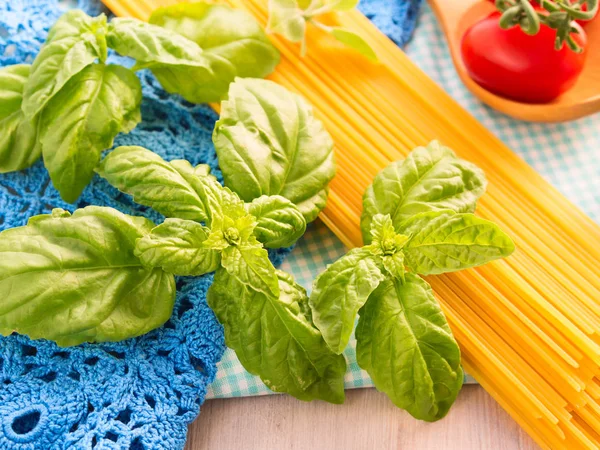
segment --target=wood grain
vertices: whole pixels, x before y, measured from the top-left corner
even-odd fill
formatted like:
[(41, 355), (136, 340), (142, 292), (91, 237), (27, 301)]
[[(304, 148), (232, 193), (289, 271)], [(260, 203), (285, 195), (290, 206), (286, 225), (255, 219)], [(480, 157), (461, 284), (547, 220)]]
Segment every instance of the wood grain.
[(340, 406), (332, 405), (321, 402), (303, 403), (288, 396), (278, 395), (263, 397), (206, 401), (199, 418), (190, 428), (186, 450), (226, 450), (337, 449), (352, 450), (356, 449), (465, 450), (533, 450), (538, 448), (535, 444), (480, 386), (464, 386), (456, 403), (447, 417), (439, 422), (431, 424), (417, 421), (404, 412), (394, 407), (386, 396), (372, 389), (359, 389), (347, 392), (346, 404)]

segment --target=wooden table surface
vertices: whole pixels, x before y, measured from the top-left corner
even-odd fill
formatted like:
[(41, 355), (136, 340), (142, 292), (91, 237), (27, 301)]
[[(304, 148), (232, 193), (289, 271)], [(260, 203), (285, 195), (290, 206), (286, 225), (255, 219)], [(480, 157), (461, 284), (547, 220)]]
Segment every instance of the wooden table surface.
[(377, 450), (396, 449), (419, 450), (496, 450), (533, 450), (539, 448), (479, 385), (466, 385), (462, 390), (457, 401), (446, 418), (436, 423), (418, 422), (406, 413), (394, 407), (384, 395), (372, 389), (359, 389), (348, 391), (345, 405), (332, 405), (321, 402), (304, 403), (285, 395), (206, 401), (199, 417), (189, 428), (187, 450), (305, 450), (335, 449), (352, 450)]

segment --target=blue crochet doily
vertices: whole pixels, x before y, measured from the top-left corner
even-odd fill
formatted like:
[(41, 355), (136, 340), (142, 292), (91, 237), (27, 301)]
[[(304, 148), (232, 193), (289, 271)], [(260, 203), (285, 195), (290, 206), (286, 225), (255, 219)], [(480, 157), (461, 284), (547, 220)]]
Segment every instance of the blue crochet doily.
[[(166, 325), (142, 337), (115, 344), (87, 344), (64, 349), (44, 340), (33, 341), (17, 334), (4, 338), (0, 337), (0, 449), (30, 450), (77, 449), (181, 449), (184, 445), (188, 424), (197, 417), (208, 385), (214, 378), (216, 366), (224, 350), (223, 331), (206, 303), (206, 291), (212, 280), (212, 275), (196, 278), (180, 277), (177, 281), (178, 293), (173, 315)], [(187, 159), (193, 164), (208, 163), (216, 176), (220, 176), (211, 137), (216, 115), (208, 106), (191, 104), (162, 90), (151, 74), (145, 71), (139, 74), (143, 87), (142, 122), (131, 134), (117, 137), (115, 145), (141, 145), (156, 152), (166, 159)], [(24, 172), (0, 175), (0, 230), (25, 224), (30, 216), (47, 213), (56, 207), (72, 210), (92, 204), (114, 207), (125, 213), (145, 216), (159, 223), (164, 219), (152, 210), (140, 206), (96, 176), (75, 205), (65, 204), (51, 184), (44, 164), (40, 161)], [(44, 40), (48, 29), (66, 9), (55, 0), (0, 0), (0, 66), (32, 61)], [(363, 0), (360, 9), (397, 43), (403, 44), (412, 32), (421, 0)], [(79, 0), (75, 6), (94, 16), (103, 11), (101, 4), (93, 0)], [(288, 251), (283, 249), (270, 254), (275, 264), (280, 263)], [(109, 61), (130, 64), (127, 60), (111, 54)]]

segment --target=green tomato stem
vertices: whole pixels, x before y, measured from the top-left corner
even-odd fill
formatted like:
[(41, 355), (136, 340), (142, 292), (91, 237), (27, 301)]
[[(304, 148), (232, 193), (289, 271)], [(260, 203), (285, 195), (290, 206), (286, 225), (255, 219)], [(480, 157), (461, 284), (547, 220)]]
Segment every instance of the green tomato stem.
[[(554, 48), (558, 51), (562, 49), (565, 44), (573, 51), (579, 53), (584, 50), (570, 34), (579, 33), (579, 29), (572, 24), (575, 19), (590, 20), (597, 14), (599, 7), (598, 0), (580, 0), (573, 5), (567, 0), (540, 0), (540, 6), (551, 14), (537, 12), (529, 0), (495, 0), (496, 9), (502, 13), (498, 24), (504, 29), (508, 29), (518, 25), (527, 35), (534, 35), (539, 33), (541, 23), (557, 31)], [(583, 4), (588, 6), (588, 11), (582, 11)]]
[[(540, 29), (540, 23), (539, 16), (532, 5), (528, 0), (520, 0), (520, 4), (525, 14), (527, 20), (525, 22), (526, 28), (522, 27), (524, 32), (530, 35), (534, 35), (538, 33)], [(523, 26), (523, 21), (521, 23)]]
[[(595, 17), (598, 11), (598, 0), (587, 0), (582, 3), (577, 3), (575, 6), (563, 1), (559, 1), (559, 8), (568, 13), (574, 19), (586, 20), (590, 20)], [(588, 10), (584, 11), (581, 9), (584, 3), (588, 5)], [(541, 3), (552, 3), (547, 0)]]

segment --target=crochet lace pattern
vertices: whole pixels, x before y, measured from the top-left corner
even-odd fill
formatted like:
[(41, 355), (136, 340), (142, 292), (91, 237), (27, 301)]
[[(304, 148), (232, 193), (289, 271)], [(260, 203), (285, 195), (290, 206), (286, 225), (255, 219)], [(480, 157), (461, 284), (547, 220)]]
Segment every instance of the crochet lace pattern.
[[(22, 450), (89, 449), (170, 450), (183, 448), (188, 425), (198, 414), (208, 385), (214, 378), (217, 364), (225, 348), (222, 329), (206, 303), (206, 292), (212, 281), (212, 275), (200, 277), (177, 277), (178, 294), (172, 317), (164, 326), (143, 336), (118, 343), (88, 344), (63, 349), (46, 340), (33, 340), (16, 334), (0, 339), (0, 449)], [(143, 87), (142, 122), (129, 135), (118, 135), (114, 145), (138, 145), (151, 149), (167, 160), (186, 159), (193, 164), (208, 163), (217, 177), (221, 179), (211, 138), (216, 115), (207, 105), (193, 105), (176, 96), (167, 94), (147, 70), (139, 74)], [(164, 218), (152, 210), (138, 205), (96, 175), (75, 205), (64, 203), (51, 183), (41, 160), (23, 172), (0, 175), (0, 230), (24, 225), (31, 216), (50, 212), (55, 207), (72, 210), (90, 205), (110, 206), (128, 214), (146, 216), (159, 224)], [(53, 0), (11, 0), (0, 2), (0, 66), (32, 61), (46, 37), (47, 30), (68, 7)], [(361, 8), (378, 26), (401, 45), (411, 34), (420, 1), (363, 0)], [(69, 3), (93, 16), (106, 11), (98, 1), (81, 0)], [(270, 252), (270, 256), (275, 265), (281, 263), (289, 248)], [(131, 61), (111, 54), (108, 61), (131, 66)]]

